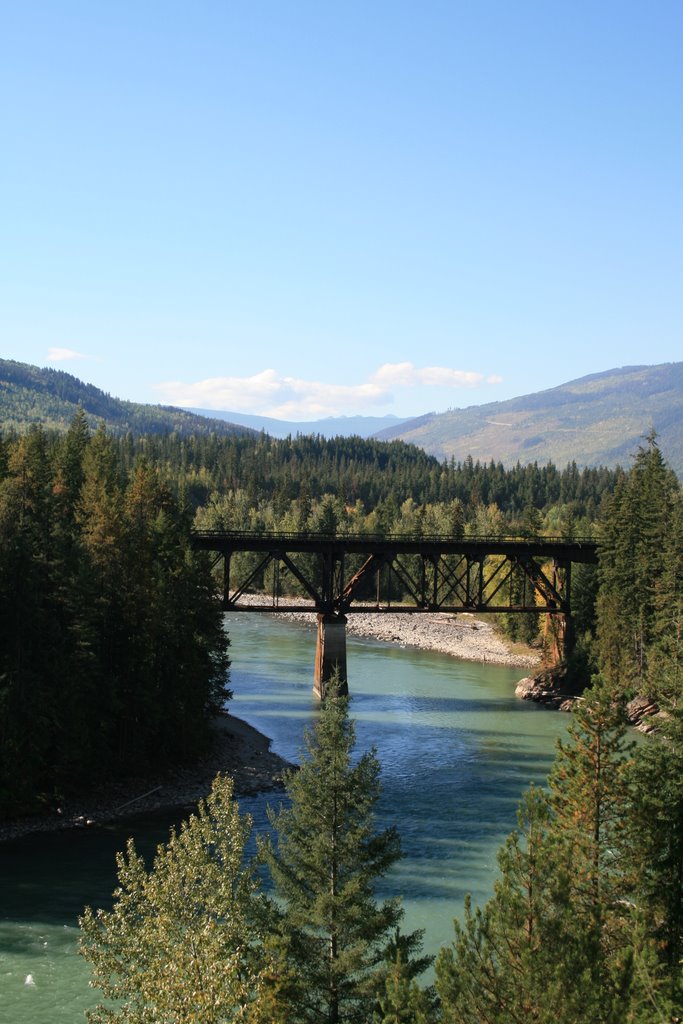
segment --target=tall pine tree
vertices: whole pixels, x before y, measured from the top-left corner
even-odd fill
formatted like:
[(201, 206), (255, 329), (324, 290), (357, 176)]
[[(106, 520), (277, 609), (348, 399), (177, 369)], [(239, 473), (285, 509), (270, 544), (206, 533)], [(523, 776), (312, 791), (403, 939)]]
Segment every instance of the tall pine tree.
[(291, 802), (270, 819), (277, 832), (277, 842), (263, 841), (260, 851), (271, 874), (280, 911), (279, 934), (296, 973), (294, 1024), (365, 1024), (372, 1019), (380, 988), (384, 989), (387, 977), (386, 956), (402, 912), (397, 900), (377, 902), (373, 888), (400, 856), (399, 839), (393, 827), (377, 833), (374, 826), (374, 810), (380, 793), (379, 764), (373, 751), (352, 762), (356, 731), (348, 714), (348, 699), (331, 696), (323, 704), (315, 728), (306, 734), (306, 754), (300, 769), (287, 776), (287, 790)]
[(657, 444), (655, 433), (651, 433), (639, 449), (630, 472), (621, 479), (603, 515), (600, 555), (600, 589), (597, 602), (598, 630), (598, 657), (601, 673), (615, 691), (630, 695), (649, 692), (651, 681), (650, 662), (658, 632), (658, 601), (666, 589), (667, 553), (670, 549), (671, 530), (680, 489), (674, 474), (667, 468)]

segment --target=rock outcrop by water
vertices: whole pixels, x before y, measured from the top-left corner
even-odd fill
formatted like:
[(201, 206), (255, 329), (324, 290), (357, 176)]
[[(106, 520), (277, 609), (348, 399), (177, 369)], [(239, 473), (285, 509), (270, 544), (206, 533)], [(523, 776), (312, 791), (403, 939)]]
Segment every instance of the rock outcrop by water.
[(656, 731), (661, 720), (665, 715), (656, 702), (645, 696), (637, 696), (626, 705), (626, 712), (629, 722), (645, 734)]
[[(523, 678), (517, 685), (515, 692), (516, 696), (522, 699), (534, 701), (550, 708), (565, 711), (571, 711), (574, 703), (583, 694), (583, 687), (579, 684), (570, 682), (565, 667), (559, 667), (542, 671), (533, 676)], [(626, 716), (629, 723), (643, 733), (656, 731), (664, 714), (660, 709), (656, 702), (645, 696), (637, 696), (626, 705)]]
[(515, 695), (521, 699), (533, 701), (554, 710), (571, 711), (574, 702), (579, 694), (575, 688), (568, 685), (565, 679), (550, 671), (543, 671), (534, 676), (525, 677), (519, 681), (515, 690)]

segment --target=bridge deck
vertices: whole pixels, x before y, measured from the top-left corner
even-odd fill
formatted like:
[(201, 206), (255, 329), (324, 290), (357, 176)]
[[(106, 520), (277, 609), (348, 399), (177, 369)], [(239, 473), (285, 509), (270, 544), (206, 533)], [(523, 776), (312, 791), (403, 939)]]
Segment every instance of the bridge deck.
[(508, 557), (523, 554), (533, 557), (548, 558), (556, 557), (564, 561), (593, 564), (597, 563), (597, 541), (593, 538), (489, 536), (453, 538), (436, 535), (378, 535), (352, 534), (336, 536), (306, 532), (261, 532), (205, 530), (192, 532), (192, 542), (196, 548), (219, 552), (258, 551), (265, 552), (283, 550), (288, 552), (307, 553), (392, 554), (461, 554), (470, 557), (501, 555)]

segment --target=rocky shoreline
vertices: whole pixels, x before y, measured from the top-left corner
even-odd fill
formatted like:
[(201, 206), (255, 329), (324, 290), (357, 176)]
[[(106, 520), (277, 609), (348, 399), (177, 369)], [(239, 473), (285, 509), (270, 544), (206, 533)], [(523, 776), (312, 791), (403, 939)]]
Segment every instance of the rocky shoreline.
[[(241, 796), (282, 788), (284, 772), (292, 766), (270, 750), (270, 740), (248, 724), (228, 713), (215, 718), (213, 743), (208, 753), (195, 764), (127, 779), (68, 801), (41, 814), (0, 824), (0, 842), (34, 832), (80, 827), (168, 808), (191, 810), (209, 792), (213, 779), (218, 772), (230, 774), (234, 780), (236, 796)], [(365, 637), (402, 646), (435, 651), (470, 661), (530, 668), (539, 664), (540, 658), (533, 653), (512, 651), (489, 624), (468, 614), (432, 613), (375, 613), (360, 611), (348, 615), (347, 631), (351, 635)], [(315, 612), (278, 613), (278, 617), (315, 625)], [(253, 603), (264, 603), (268, 599), (253, 595), (248, 599)]]
[(293, 766), (270, 750), (270, 740), (250, 725), (230, 714), (216, 716), (213, 725), (213, 741), (208, 752), (194, 764), (129, 778), (73, 799), (68, 800), (42, 814), (0, 823), (0, 842), (36, 832), (91, 826), (136, 814), (166, 809), (193, 810), (200, 799), (208, 795), (215, 775), (220, 772), (233, 776), (236, 797), (282, 788), (284, 773)]

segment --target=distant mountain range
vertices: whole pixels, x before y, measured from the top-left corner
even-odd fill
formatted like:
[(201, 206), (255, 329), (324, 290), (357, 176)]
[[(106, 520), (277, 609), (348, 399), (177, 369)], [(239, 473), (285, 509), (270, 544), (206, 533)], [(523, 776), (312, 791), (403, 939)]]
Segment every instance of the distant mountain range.
[(178, 408), (136, 403), (114, 398), (93, 385), (87, 384), (70, 374), (50, 368), (42, 368), (18, 362), (0, 359), (0, 425), (3, 429), (12, 428), (22, 430), (32, 423), (39, 423), (46, 427), (61, 430), (68, 425), (77, 409), (81, 407), (93, 424), (103, 422), (112, 433), (121, 434), (131, 430), (134, 434), (175, 432), (183, 434), (252, 434), (248, 428), (219, 419), (213, 420)]
[(206, 434), (251, 434), (264, 430), (272, 436), (283, 438), (290, 434), (351, 435), (412, 443), (441, 459), (499, 461), (508, 466), (536, 461), (542, 464), (551, 461), (561, 467), (574, 460), (579, 466), (627, 466), (643, 437), (654, 427), (665, 459), (683, 480), (683, 362), (615, 369), (583, 377), (555, 388), (505, 401), (402, 420), (396, 417), (334, 417), (311, 422), (294, 422), (222, 411), (191, 410), (129, 402), (113, 397), (65, 372), (0, 359), (0, 427), (22, 429), (32, 422), (64, 430), (80, 405), (93, 423), (103, 421), (112, 432)]
[(460, 462), (470, 455), (481, 462), (500, 461), (507, 466), (536, 461), (542, 464), (551, 461), (561, 467), (574, 460), (580, 466), (628, 466), (632, 455), (650, 429), (655, 428), (663, 457), (683, 479), (683, 361), (653, 366), (624, 367), (586, 376), (551, 389), (506, 401), (452, 410), (439, 414), (431, 413), (378, 433), (377, 438), (387, 440), (399, 439), (415, 444), (441, 459), (453, 457)]
[(401, 418), (391, 415), (381, 417), (365, 416), (350, 416), (330, 417), (313, 421), (289, 421), (263, 416), (194, 408), (188, 411), (199, 415), (222, 419), (260, 431), (264, 431), (272, 437), (281, 438), (296, 434), (319, 435), (326, 438), (355, 435), (364, 438), (372, 437), (382, 430), (396, 428), (408, 422), (408, 418)]

